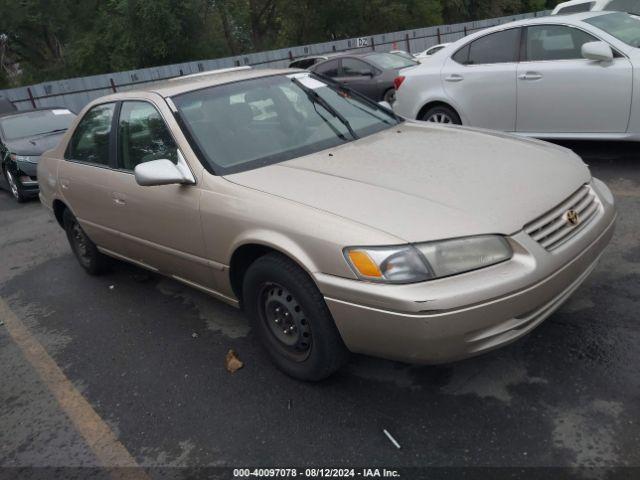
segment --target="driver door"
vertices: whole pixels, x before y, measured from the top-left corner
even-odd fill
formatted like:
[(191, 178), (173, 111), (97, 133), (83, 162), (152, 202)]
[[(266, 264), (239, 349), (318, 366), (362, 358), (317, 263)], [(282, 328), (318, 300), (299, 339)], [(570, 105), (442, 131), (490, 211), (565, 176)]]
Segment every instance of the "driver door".
[(205, 259), (205, 250), (199, 210), (201, 192), (197, 185), (183, 185), (141, 186), (136, 182), (134, 171), (136, 165), (153, 160), (167, 159), (173, 162), (184, 161), (168, 126), (155, 106), (145, 101), (124, 101), (121, 106), (118, 123), (117, 166), (112, 183), (112, 206), (117, 218), (116, 228), (122, 238), (120, 252), (129, 259), (171, 276), (207, 287), (213, 287), (213, 277), (209, 263)]
[(615, 54), (612, 62), (600, 62), (588, 60), (582, 57), (581, 49), (584, 43), (598, 41), (595, 37), (577, 28), (561, 25), (537, 25), (525, 28), (525, 48), (524, 57), (518, 67), (518, 82), (517, 131), (525, 133), (624, 133), (628, 128), (633, 82), (632, 66), (629, 60), (621, 54)]

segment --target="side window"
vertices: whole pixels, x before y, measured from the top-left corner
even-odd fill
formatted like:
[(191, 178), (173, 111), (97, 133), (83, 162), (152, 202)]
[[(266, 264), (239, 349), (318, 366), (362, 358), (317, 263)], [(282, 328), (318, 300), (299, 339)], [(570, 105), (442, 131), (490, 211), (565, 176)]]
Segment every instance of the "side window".
[(333, 78), (338, 76), (339, 64), (339, 60), (331, 60), (318, 65), (314, 70), (319, 73)]
[(373, 74), (373, 70), (371, 66), (364, 62), (360, 60), (352, 58), (342, 58), (342, 72), (341, 76), (370, 76)]
[(79, 123), (75, 131), (67, 148), (65, 158), (72, 160), (107, 166), (110, 164), (109, 157), (109, 150), (111, 127), (115, 104), (111, 103), (109, 104), (97, 105), (88, 111)]
[(484, 36), (470, 43), (467, 64), (488, 64), (516, 62), (518, 59), (520, 32), (519, 27), (506, 30)]
[(468, 44), (458, 50), (452, 57), (452, 59), (458, 63), (463, 64), (463, 65), (468, 64), (469, 54), (470, 44)]
[(469, 62), (469, 44), (466, 44), (466, 45), (456, 52), (451, 58), (457, 62), (462, 64), (463, 65), (467, 65)]
[(153, 160), (164, 159), (177, 163), (177, 147), (163, 119), (154, 106), (146, 102), (136, 101), (127, 101), (122, 104), (119, 121), (119, 146), (118, 167), (127, 170), (133, 170), (136, 165)]
[(596, 38), (578, 29), (570, 27), (558, 25), (540, 25), (527, 28), (526, 51), (526, 61), (543, 61), (577, 59), (583, 59), (581, 49), (583, 44), (589, 42), (597, 41)]
[(569, 14), (583, 12), (589, 12), (595, 3), (596, 2), (585, 2), (582, 3), (561, 8), (557, 13), (559, 15)]

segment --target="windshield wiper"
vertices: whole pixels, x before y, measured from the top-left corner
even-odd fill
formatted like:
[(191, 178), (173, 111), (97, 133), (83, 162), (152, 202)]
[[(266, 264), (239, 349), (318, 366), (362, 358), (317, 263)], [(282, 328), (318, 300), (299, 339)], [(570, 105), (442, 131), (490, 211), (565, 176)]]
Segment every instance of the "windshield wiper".
[(296, 77), (291, 78), (292, 82), (305, 92), (310, 101), (314, 104), (318, 104), (344, 124), (353, 138), (358, 139), (357, 135), (346, 118), (342, 114), (336, 110), (322, 97), (314, 90), (306, 86)]
[(62, 128), (60, 129), (56, 129), (49, 131), (38, 133), (34, 135), (45, 135), (55, 133), (62, 132), (67, 130), (67, 128)]
[[(352, 101), (352, 97), (348, 96), (343, 96), (344, 99), (348, 101), (352, 106), (365, 113), (371, 116), (388, 125), (392, 126), (395, 124), (391, 123), (388, 119), (385, 119), (375, 114), (374, 113), (363, 108)], [(346, 93), (351, 93), (352, 91), (351, 89), (347, 89), (345, 88)]]
[(346, 136), (339, 131), (326, 117), (319, 112), (316, 106), (316, 103), (312, 102), (312, 105), (316, 113), (329, 127), (334, 133), (336, 136), (342, 140), (347, 141), (347, 140)]

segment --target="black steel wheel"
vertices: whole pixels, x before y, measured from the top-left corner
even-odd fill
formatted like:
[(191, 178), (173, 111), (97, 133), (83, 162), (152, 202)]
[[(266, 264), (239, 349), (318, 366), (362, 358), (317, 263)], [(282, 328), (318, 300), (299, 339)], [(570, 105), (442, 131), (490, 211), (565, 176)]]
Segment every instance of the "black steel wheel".
[(348, 353), (322, 295), (308, 274), (293, 261), (281, 254), (271, 253), (257, 259), (246, 272), (243, 283), (243, 306), (252, 322), (254, 329), (276, 366), (289, 375), (302, 380), (315, 381), (322, 380), (337, 371), (348, 359)]
[(99, 252), (96, 246), (86, 234), (77, 220), (73, 215), (69, 209), (65, 209), (63, 216), (63, 223), (66, 234), (72, 250), (81, 266), (91, 275), (97, 275), (103, 273), (108, 267), (110, 258)]
[(260, 294), (259, 312), (261, 321), (265, 323), (268, 329), (276, 340), (275, 344), (282, 354), (296, 361), (302, 361), (310, 354), (312, 342), (312, 333), (304, 312), (295, 296), (286, 288), (276, 283), (265, 283)]

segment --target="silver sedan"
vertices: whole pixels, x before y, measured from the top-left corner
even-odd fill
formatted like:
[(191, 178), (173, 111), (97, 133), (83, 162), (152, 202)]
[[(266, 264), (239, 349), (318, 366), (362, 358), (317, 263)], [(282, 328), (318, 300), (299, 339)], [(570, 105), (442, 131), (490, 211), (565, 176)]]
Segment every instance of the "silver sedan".
[(640, 140), (640, 83), (634, 80), (634, 71), (640, 67), (640, 18), (622, 12), (588, 12), (571, 15), (546, 17), (515, 22), (479, 32), (446, 47), (419, 66), (401, 71), (395, 82), (397, 92), (394, 110), (404, 117), (440, 123), (460, 124), (505, 131), (542, 138), (569, 139)]

